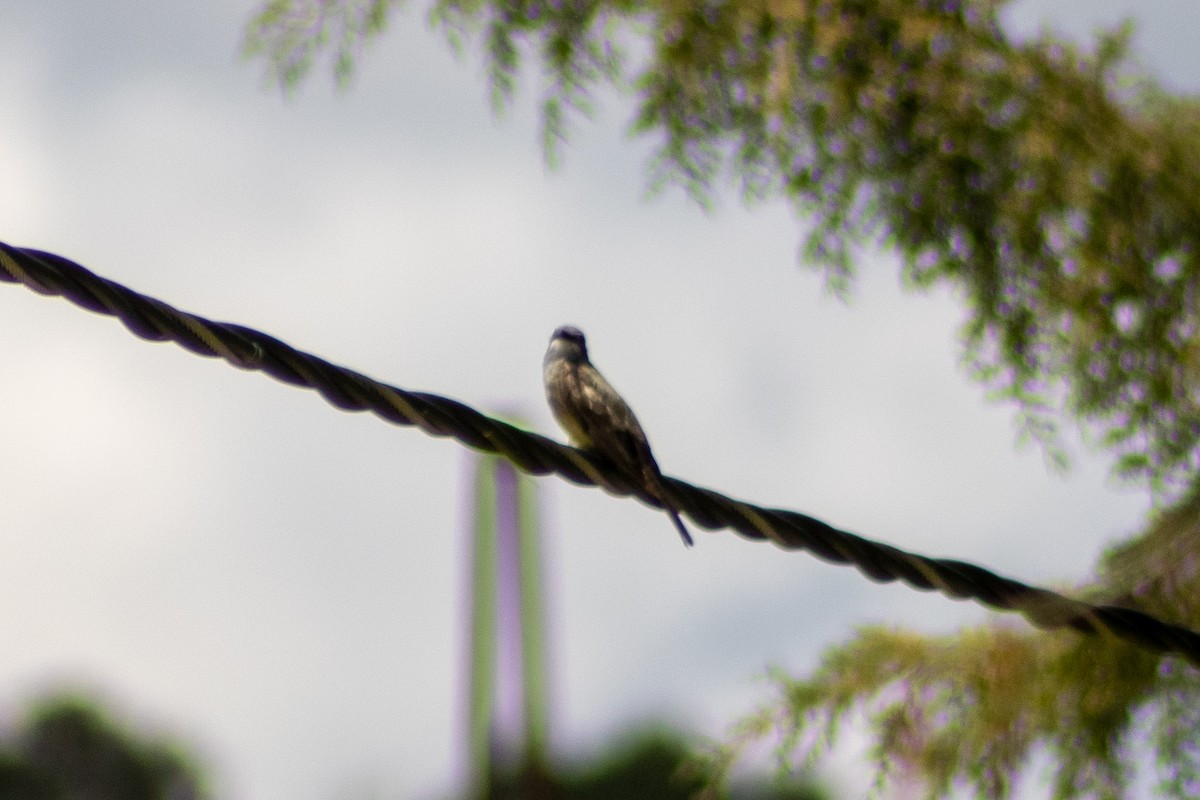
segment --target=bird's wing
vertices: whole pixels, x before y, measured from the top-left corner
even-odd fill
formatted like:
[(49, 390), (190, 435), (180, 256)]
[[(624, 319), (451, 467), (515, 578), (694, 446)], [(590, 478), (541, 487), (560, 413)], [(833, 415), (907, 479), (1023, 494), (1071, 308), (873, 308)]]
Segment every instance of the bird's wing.
[(581, 370), (579, 390), (576, 394), (582, 407), (577, 415), (582, 420), (588, 420), (589, 434), (593, 447), (615, 463), (630, 476), (642, 476), (645, 465), (654, 463), (645, 435), (631, 409), (614, 389), (594, 370)]
[(594, 449), (612, 461), (629, 477), (640, 482), (641, 486), (661, 502), (686, 545), (691, 546), (693, 542), (665, 488), (661, 472), (653, 455), (644, 431), (630, 408), (614, 389), (594, 370), (580, 373), (580, 391), (575, 394), (584, 406), (576, 416), (590, 423), (587, 433)]

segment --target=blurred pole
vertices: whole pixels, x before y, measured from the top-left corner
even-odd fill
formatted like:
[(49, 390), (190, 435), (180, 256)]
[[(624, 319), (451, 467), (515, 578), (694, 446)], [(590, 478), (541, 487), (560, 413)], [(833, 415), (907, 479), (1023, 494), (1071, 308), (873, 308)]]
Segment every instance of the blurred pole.
[(504, 487), (516, 501), (515, 525), (517, 534), (515, 544), (518, 568), (517, 574), (520, 600), (521, 648), (525, 761), (532, 766), (547, 766), (549, 757), (549, 700), (548, 649), (546, 639), (544, 583), (540, 537), (540, 517), (537, 502), (537, 484), (520, 474), (507, 461), (497, 460), (497, 488)]
[(549, 685), (539, 513), (535, 482), (517, 472), (507, 461), (491, 455), (472, 454), (474, 470), (469, 558), (471, 562), (468, 737), (469, 797), (491, 798), (499, 778), (506, 773), (515, 777), (519, 796), (531, 800), (555, 797), (554, 781), (550, 773)]
[(470, 583), (470, 637), (468, 675), (468, 721), (467, 726), (468, 796), (485, 797), (493, 766), (491, 762), (492, 716), (494, 702), (497, 625), (495, 604), (496, 584), (495, 485), (484, 458), (474, 455), (474, 488), (472, 500), (471, 543), (469, 550), (471, 562)]

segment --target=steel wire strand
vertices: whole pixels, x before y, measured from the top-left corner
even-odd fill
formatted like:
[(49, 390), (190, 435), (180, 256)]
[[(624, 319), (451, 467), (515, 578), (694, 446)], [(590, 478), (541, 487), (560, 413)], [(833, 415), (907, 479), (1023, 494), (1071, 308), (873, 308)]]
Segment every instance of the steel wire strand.
[[(117, 317), (137, 336), (152, 341), (173, 341), (197, 355), (221, 358), (240, 368), (264, 372), (287, 384), (314, 389), (330, 404), (346, 411), (369, 411), (394, 424), (416, 426), (431, 436), (452, 437), (470, 447), (504, 456), (525, 472), (538, 476), (554, 473), (575, 484), (597, 486), (616, 496), (634, 495), (653, 507), (662, 508), (657, 500), (633, 487), (603, 459), (491, 418), (462, 403), (435, 395), (396, 388), (293, 348), (268, 335), (240, 325), (214, 322), (182, 311), (96, 275), (75, 262), (52, 253), (0, 244), (0, 281), (23, 284), (42, 294), (59, 295), (88, 310)], [(1127, 607), (1091, 604), (1006, 578), (971, 563), (918, 555), (838, 529), (812, 517), (794, 511), (759, 507), (668, 477), (665, 486), (679, 509), (705, 530), (730, 528), (746, 539), (771, 541), (784, 550), (803, 550), (834, 564), (851, 564), (874, 582), (901, 581), (919, 590), (934, 590), (954, 599), (972, 599), (991, 608), (1018, 612), (1034, 625), (1046, 629), (1068, 627), (1084, 633), (1112, 636), (1156, 652), (1175, 653), (1200, 666), (1200, 633)]]

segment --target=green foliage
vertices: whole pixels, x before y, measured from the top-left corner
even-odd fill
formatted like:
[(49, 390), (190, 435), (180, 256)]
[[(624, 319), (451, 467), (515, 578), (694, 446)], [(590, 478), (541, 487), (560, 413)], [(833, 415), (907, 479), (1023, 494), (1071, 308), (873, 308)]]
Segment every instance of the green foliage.
[(635, 7), (630, 3), (568, 2), (556, 3), (522, 0), (492, 3), (475, 0), (437, 0), (432, 7), (430, 18), (443, 27), (455, 49), (461, 49), (465, 39), (482, 34), (488, 59), (493, 106), (500, 112), (513, 98), (522, 64), (523, 45), (534, 39), (545, 79), (542, 103), (542, 133), (544, 153), (552, 164), (556, 163), (559, 146), (566, 140), (568, 112), (591, 113), (587, 88), (601, 82), (619, 82), (626, 57), (617, 37), (620, 22)]
[(490, 800), (673, 800), (726, 797), (732, 800), (826, 800), (830, 793), (809, 780), (779, 780), (747, 779), (738, 782), (731, 791), (719, 792), (693, 767), (690, 742), (670, 728), (649, 728), (622, 735), (595, 756), (585, 761), (560, 765), (553, 770), (495, 775), (486, 792), (472, 795)]
[[(718, 756), (718, 766), (729, 770), (743, 748), (763, 736), (778, 735), (785, 760), (810, 765), (834, 742), (847, 720), (864, 713), (877, 769), (877, 789), (882, 790), (889, 780), (920, 780), (931, 799), (966, 788), (976, 797), (997, 800), (1011, 796), (1022, 768), (1039, 748), (1054, 755), (1054, 797), (1123, 798), (1129, 771), (1127, 747), (1135, 735), (1136, 709), (1155, 707), (1162, 689), (1156, 683), (1156, 658), (1122, 644), (1023, 631), (997, 624), (951, 637), (935, 638), (878, 628), (863, 629), (852, 641), (828, 651), (818, 671), (805, 679), (776, 676), (782, 701), (753, 718)], [(1165, 734), (1165, 715), (1158, 717), (1160, 735)], [(1187, 693), (1193, 704), (1197, 698), (1194, 685)]]
[[(836, 739), (846, 721), (865, 715), (881, 789), (887, 779), (919, 779), (933, 798), (966, 788), (976, 797), (997, 800), (1012, 796), (1018, 778), (1034, 754), (1047, 751), (1052, 757), (1054, 798), (1126, 798), (1134, 744), (1152, 752), (1158, 765), (1160, 795), (1191, 798), (1200, 784), (1200, 683), (1196, 669), (1177, 659), (1163, 659), (1114, 640), (1016, 628), (1002, 620), (952, 636), (934, 637), (879, 628), (862, 629), (851, 641), (827, 651), (819, 668), (809, 678), (774, 677), (780, 700), (739, 725), (729, 744), (711, 754), (712, 769), (719, 774), (729, 770), (749, 743), (776, 736), (786, 761), (811, 765)], [(1101, 581), (1083, 591), (1094, 601), (1123, 605), (1200, 628), (1200, 596), (1194, 591), (1200, 570), (1200, 492), (1193, 492), (1142, 536), (1111, 550), (1104, 560)]]
[(81, 697), (61, 696), (38, 702), (18, 731), (6, 731), (0, 739), (0, 797), (4, 800), (61, 800), (65, 798), (86, 798), (100, 800), (196, 800), (208, 795), (191, 760), (174, 744), (145, 738), (127, 731), (93, 703)]
[(334, 73), (339, 84), (346, 85), (352, 76), (355, 60), (363, 44), (384, 30), (394, 0), (338, 0), (332, 3), (321, 0), (268, 0), (249, 24), (243, 44), (243, 55), (250, 57), (266, 57), (270, 64), (270, 76), (288, 91), (296, 89), (309, 72), (318, 53), (332, 47)]

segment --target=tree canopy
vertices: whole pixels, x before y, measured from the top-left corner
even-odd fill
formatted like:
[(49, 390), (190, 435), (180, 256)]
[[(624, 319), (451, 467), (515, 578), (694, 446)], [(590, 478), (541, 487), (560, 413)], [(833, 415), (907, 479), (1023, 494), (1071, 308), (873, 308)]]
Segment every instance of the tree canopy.
[[(1171, 95), (1129, 68), (1124, 58), (1129, 27), (1105, 34), (1089, 52), (1047, 36), (1017, 43), (998, 24), (999, 3), (963, 0), (722, 0), (653, 2), (619, 0), (437, 0), (428, 11), (458, 45), (477, 37), (488, 55), (494, 98), (510, 99), (524, 60), (533, 60), (544, 77), (544, 130), (549, 154), (561, 145), (571, 110), (587, 112), (589, 92), (604, 81), (625, 88), (637, 97), (636, 131), (660, 140), (651, 181), (677, 184), (704, 200), (721, 180), (734, 177), (753, 197), (785, 196), (813, 223), (804, 250), (840, 290), (849, 288), (863, 247), (883, 245), (902, 255), (906, 280), (915, 287), (949, 283), (969, 305), (964, 354), (975, 375), (998, 395), (1018, 401), (1023, 429), (1061, 458), (1057, 432), (1064, 419), (1076, 419), (1118, 454), (1120, 472), (1171, 490), (1190, 483), (1200, 458), (1200, 349), (1192, 310), (1200, 266), (1200, 103)], [(265, 56), (284, 86), (297, 86), (323, 50), (331, 50), (337, 76), (346, 81), (362, 44), (382, 31), (399, 4), (382, 0), (269, 0), (247, 30), (246, 52)]]

